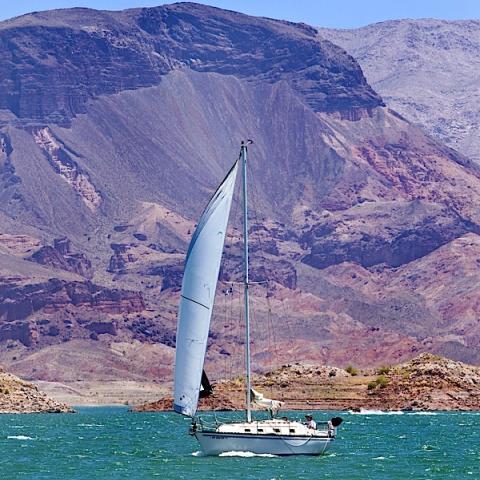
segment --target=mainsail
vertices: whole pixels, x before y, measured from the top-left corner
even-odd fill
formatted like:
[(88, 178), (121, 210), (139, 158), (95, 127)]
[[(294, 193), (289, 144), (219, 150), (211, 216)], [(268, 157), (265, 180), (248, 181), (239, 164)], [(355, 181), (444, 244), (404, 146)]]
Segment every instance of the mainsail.
[(211, 199), (201, 217), (194, 233), (189, 247), (185, 264), (180, 303), (176, 341), (175, 381), (174, 392), (174, 411), (191, 417), (196, 414), (209, 329), (224, 242), (234, 189), (238, 165), (237, 160)]

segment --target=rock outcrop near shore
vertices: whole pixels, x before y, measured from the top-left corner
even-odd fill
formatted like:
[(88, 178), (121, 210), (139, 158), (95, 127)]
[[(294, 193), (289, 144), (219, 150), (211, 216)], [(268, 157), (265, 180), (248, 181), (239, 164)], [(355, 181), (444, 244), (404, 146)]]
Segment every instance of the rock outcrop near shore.
[[(352, 410), (420, 410), (424, 411), (443, 410), (480, 410), (480, 368), (429, 354), (422, 354), (412, 360), (393, 367), (382, 367), (376, 370), (358, 370), (352, 366), (346, 370), (333, 367), (296, 364), (284, 366), (274, 371), (254, 377), (253, 386), (267, 396), (284, 402), (284, 410), (328, 409), (333, 410), (347, 409)], [(240, 379), (235, 380), (221, 381), (214, 385), (214, 395), (200, 400), (200, 410), (238, 410), (244, 408), (244, 382)], [(155, 402), (135, 407), (133, 411), (172, 411), (172, 398), (163, 398)]]
[(25, 413), (72, 413), (75, 411), (66, 404), (58, 402), (39, 390), (37, 386), (29, 382), (23, 380), (16, 376), (0, 370), (0, 414)]

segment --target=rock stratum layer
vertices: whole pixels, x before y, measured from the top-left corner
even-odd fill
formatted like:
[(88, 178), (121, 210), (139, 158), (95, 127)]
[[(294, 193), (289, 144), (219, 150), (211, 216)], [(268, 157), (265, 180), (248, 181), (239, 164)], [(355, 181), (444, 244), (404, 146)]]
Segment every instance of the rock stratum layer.
[(156, 85), (169, 72), (184, 68), (200, 72), (211, 72), (240, 77), (254, 84), (285, 82), (301, 95), (316, 111), (349, 112), (354, 116), (357, 109), (372, 109), (382, 104), (380, 97), (368, 86), (357, 63), (329, 42), (316, 40), (316, 30), (310, 26), (257, 18), (191, 3), (179, 3), (163, 7), (127, 10), (123, 12), (104, 12), (82, 9), (30, 14), (2, 23), (0, 34), (1, 83), (0, 108), (8, 110), (24, 121), (45, 121), (65, 124), (76, 114), (85, 112), (85, 105), (89, 99), (102, 95)]
[(382, 96), (388, 105), (412, 121), (419, 124), (431, 135), (480, 163), (480, 95), (478, 91), (478, 80), (480, 44), (480, 20), (449, 21), (433, 19), (387, 21), (353, 30), (319, 29), (320, 35), (345, 48), (360, 64), (369, 82)]
[[(376, 372), (371, 370), (361, 371), (352, 368), (349, 373), (344, 370), (333, 367), (297, 364), (284, 366), (279, 369), (254, 377), (254, 387), (268, 397), (283, 401), (282, 409), (287, 410), (374, 410), (390, 411), (407, 410), (435, 411), (440, 410), (478, 410), (480, 406), (480, 368), (464, 364), (429, 354), (423, 354), (408, 362), (392, 367), (382, 367)], [(200, 400), (200, 410), (240, 410), (244, 408), (245, 389), (242, 380), (222, 381), (214, 386), (214, 395)], [(132, 411), (172, 411), (172, 397), (166, 397), (154, 402), (134, 407)]]
[[(344, 366), (351, 362), (363, 367), (411, 358), (421, 351), (441, 352), (455, 359), (479, 363), (480, 235), (480, 170), (471, 160), (431, 138), (389, 108), (369, 86), (354, 59), (306, 25), (252, 17), (195, 4), (178, 4), (113, 13), (76, 9), (35, 13), (0, 23), (2, 85), (0, 91), (0, 359), (10, 371), (45, 382), (58, 382), (77, 390), (81, 382), (171, 382), (176, 313), (186, 249), (204, 205), (236, 157), (240, 139), (254, 138), (250, 153), (252, 282), (253, 308), (253, 363), (260, 371), (295, 360)], [(242, 266), (240, 206), (234, 198), (207, 358), (207, 368), (213, 378), (227, 377), (243, 370), (243, 334), (240, 320)]]

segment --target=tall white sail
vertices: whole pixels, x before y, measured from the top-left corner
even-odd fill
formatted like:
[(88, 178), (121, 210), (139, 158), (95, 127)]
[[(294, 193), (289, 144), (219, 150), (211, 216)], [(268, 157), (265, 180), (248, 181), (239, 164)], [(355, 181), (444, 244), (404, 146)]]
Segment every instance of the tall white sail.
[(177, 328), (174, 396), (174, 410), (179, 413), (190, 416), (195, 415), (197, 407), (203, 367), (214, 300), (224, 242), (234, 189), (238, 165), (237, 161), (213, 196), (202, 215), (191, 240), (185, 264)]

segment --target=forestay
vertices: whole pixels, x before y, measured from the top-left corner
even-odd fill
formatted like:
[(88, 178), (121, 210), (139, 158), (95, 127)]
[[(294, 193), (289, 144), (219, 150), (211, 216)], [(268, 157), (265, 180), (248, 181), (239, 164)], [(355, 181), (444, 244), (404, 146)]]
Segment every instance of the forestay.
[(189, 247), (185, 264), (180, 303), (176, 341), (175, 381), (174, 392), (174, 410), (179, 413), (190, 416), (195, 415), (197, 407), (209, 329), (224, 242), (234, 189), (238, 165), (237, 161), (213, 196), (202, 215), (193, 236)]

